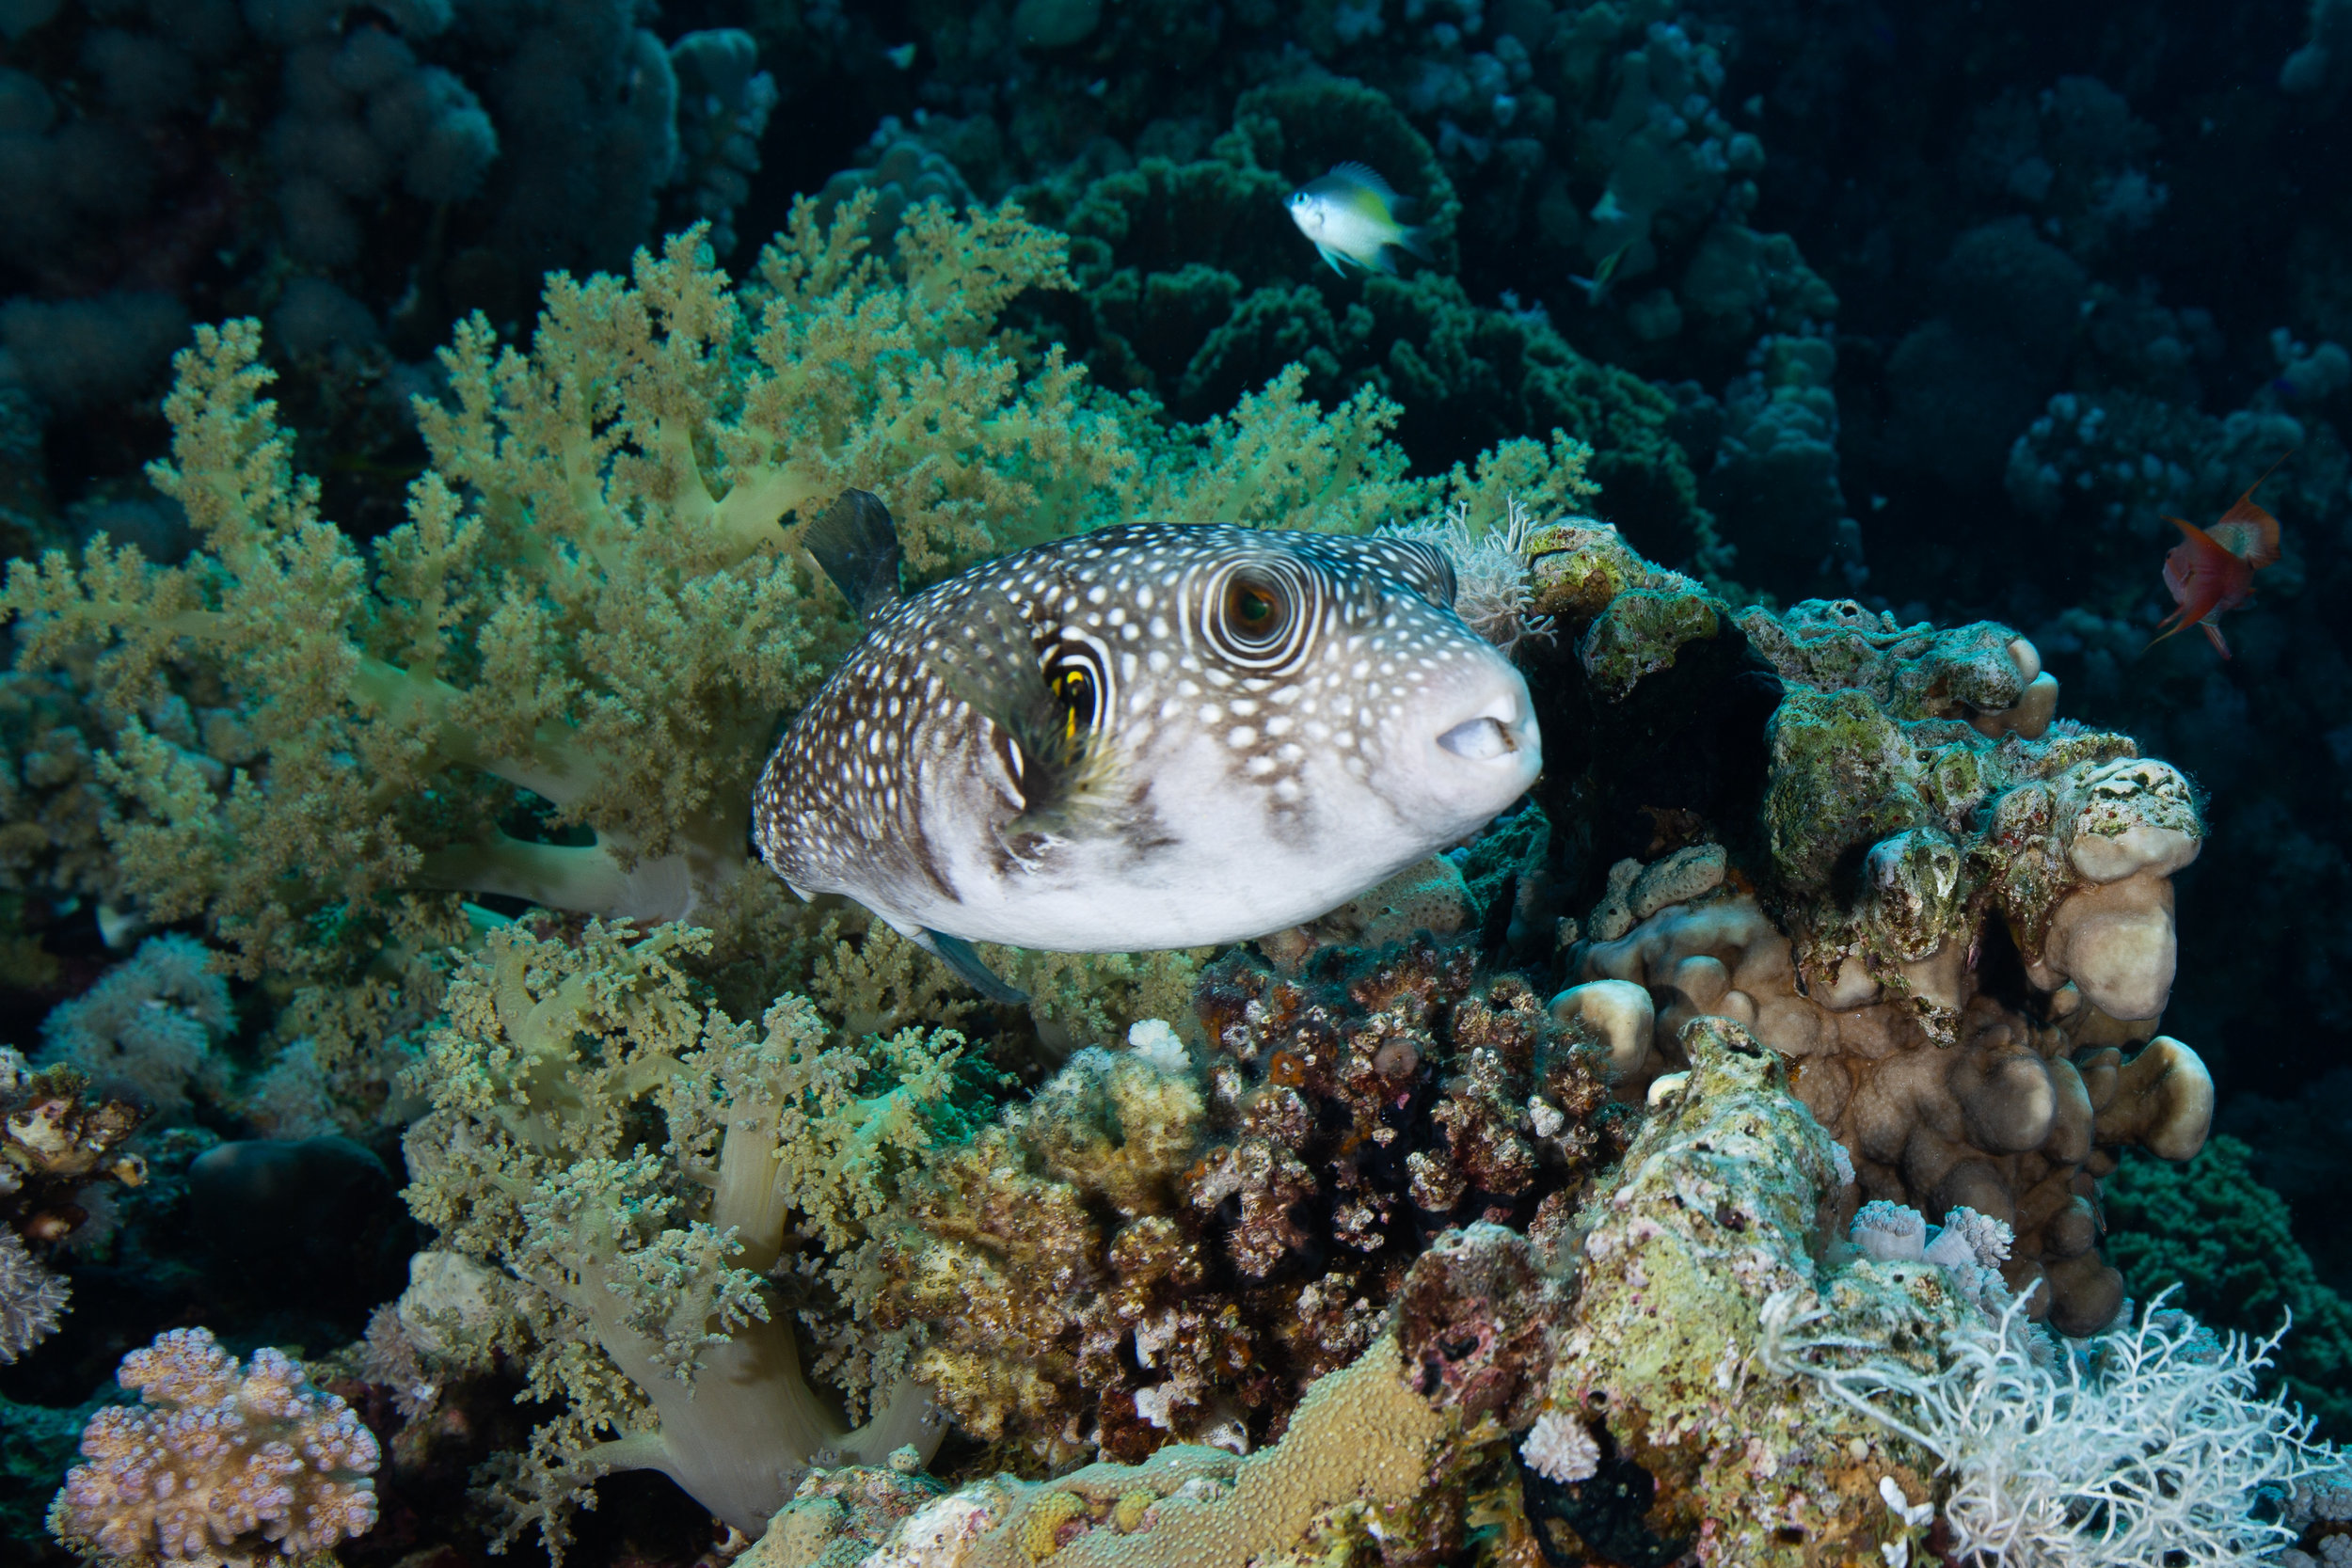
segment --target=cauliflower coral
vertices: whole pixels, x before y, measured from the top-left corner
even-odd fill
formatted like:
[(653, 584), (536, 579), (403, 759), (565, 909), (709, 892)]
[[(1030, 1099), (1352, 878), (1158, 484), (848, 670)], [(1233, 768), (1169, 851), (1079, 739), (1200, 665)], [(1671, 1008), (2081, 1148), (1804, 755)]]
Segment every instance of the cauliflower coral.
[(278, 1350), (263, 1347), (244, 1366), (218, 1346), (208, 1330), (172, 1330), (123, 1358), (117, 1381), (142, 1395), (140, 1406), (106, 1406), (93, 1415), (81, 1438), (85, 1464), (73, 1467), (51, 1509), (50, 1528), (70, 1547), (93, 1555), (103, 1553), (127, 1567), (243, 1568), (270, 1558), (298, 1560), (370, 1530), (377, 1515), (372, 1475), (380, 1459), (375, 1439), (340, 1398), (310, 1387), (302, 1369)]

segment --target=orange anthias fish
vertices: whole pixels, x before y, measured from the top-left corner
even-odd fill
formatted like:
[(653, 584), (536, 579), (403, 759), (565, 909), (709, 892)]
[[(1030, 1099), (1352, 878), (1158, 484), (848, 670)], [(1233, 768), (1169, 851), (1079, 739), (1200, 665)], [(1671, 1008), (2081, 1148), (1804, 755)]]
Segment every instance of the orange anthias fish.
[(2230, 651), (2212, 616), (2239, 607), (2251, 597), (2253, 574), (2280, 560), (2280, 524), (2251, 498), (2279, 464), (2274, 463), (2208, 531), (2179, 518), (2169, 517), (2185, 538), (2167, 554), (2163, 578), (2178, 608), (2159, 625), (2165, 627), (2148, 647), (2191, 626), (2200, 626), (2222, 657), (2230, 658)]

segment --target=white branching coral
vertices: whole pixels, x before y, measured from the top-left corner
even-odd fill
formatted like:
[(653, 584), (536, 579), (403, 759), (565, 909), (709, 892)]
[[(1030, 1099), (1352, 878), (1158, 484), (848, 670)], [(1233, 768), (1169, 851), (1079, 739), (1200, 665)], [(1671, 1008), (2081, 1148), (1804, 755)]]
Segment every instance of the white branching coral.
[(1601, 1451), (1590, 1429), (1576, 1416), (1555, 1410), (1547, 1410), (1539, 1416), (1520, 1447), (1520, 1456), (1530, 1468), (1552, 1481), (1565, 1484), (1589, 1480), (1597, 1473)]
[(49, 1527), (69, 1547), (133, 1568), (246, 1568), (273, 1560), (301, 1560), (371, 1529), (377, 1516), (373, 1480), (380, 1457), (374, 1437), (340, 1398), (310, 1387), (301, 1368), (279, 1351), (264, 1347), (242, 1366), (200, 1328), (170, 1331), (123, 1359), (117, 1381), (142, 1395), (141, 1406), (104, 1406), (92, 1417), (81, 1438), (84, 1464), (73, 1468), (50, 1510)]
[(405, 1419), (413, 1419), (430, 1410), (438, 1398), (439, 1386), (425, 1370), (417, 1348), (402, 1323), (395, 1306), (379, 1306), (372, 1315), (358, 1356), (358, 1371), (365, 1381), (389, 1387), (395, 1409)]
[(1920, 1370), (1863, 1338), (1806, 1334), (1828, 1317), (1793, 1290), (1773, 1295), (1763, 1309), (1762, 1361), (1779, 1374), (1811, 1378), (1832, 1396), (1935, 1455), (1951, 1485), (1941, 1511), (1951, 1539), (1947, 1560), (2019, 1568), (2181, 1568), (2252, 1562), (2295, 1538), (2296, 1531), (2256, 1513), (2257, 1500), (2336, 1469), (2335, 1453), (2280, 1397), (2257, 1398), (2256, 1377), (2278, 1341), (2217, 1337), (2185, 1314), (2153, 1302), (2137, 1320), (2087, 1341), (2060, 1342), (2026, 1320), (2022, 1298), (1950, 1330), (1934, 1370)]
[(1548, 640), (1554, 634), (1551, 618), (1528, 614), (1534, 600), (1527, 550), (1536, 529), (1526, 507), (1516, 497), (1507, 500), (1504, 521), (1473, 534), (1467, 503), (1455, 502), (1436, 521), (1395, 529), (1393, 536), (1432, 546), (1444, 553), (1452, 563), (1456, 584), (1454, 608), (1469, 626), (1505, 654), (1513, 654), (1523, 639)]
[(30, 1254), (15, 1231), (0, 1226), (0, 1364), (12, 1363), (52, 1333), (68, 1306), (70, 1291), (64, 1280), (45, 1270)]

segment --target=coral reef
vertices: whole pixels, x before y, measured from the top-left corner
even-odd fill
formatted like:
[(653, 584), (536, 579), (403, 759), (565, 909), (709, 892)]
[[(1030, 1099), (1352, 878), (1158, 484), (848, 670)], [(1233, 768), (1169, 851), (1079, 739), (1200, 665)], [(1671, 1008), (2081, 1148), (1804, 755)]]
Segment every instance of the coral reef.
[(59, 1314), (68, 1309), (69, 1286), (40, 1260), (89, 1224), (109, 1186), (137, 1187), (147, 1180), (145, 1157), (124, 1146), (144, 1120), (142, 1109), (122, 1100), (99, 1098), (84, 1075), (71, 1067), (32, 1068), (14, 1048), (0, 1046), (0, 1362), (14, 1362), (56, 1329)]
[(0, 1363), (16, 1361), (56, 1329), (59, 1316), (69, 1308), (70, 1290), (64, 1281), (38, 1265), (14, 1229), (0, 1229)]
[(1520, 1227), (1549, 1213), (1623, 1143), (1623, 1108), (1609, 1108), (1605, 1061), (1544, 1014), (1533, 990), (1512, 975), (1478, 982), (1469, 947), (1432, 945), (1425, 935), (1365, 959), (1331, 951), (1289, 977), (1245, 955), (1222, 959), (1203, 975), (1196, 1002), (1209, 1057), (1198, 1061), (1165, 1025), (1139, 1024), (1126, 1052), (1087, 1051), (966, 1148), (946, 1152), (914, 1187), (886, 1311), (920, 1326), (926, 1343), (914, 1365), (962, 1426), (1054, 1459), (1089, 1443), (1113, 1458), (1139, 1458), (1172, 1439), (1248, 1451), (1284, 1425), (1299, 1388), (1364, 1350), (1415, 1260), (1450, 1224), (1506, 1222)]
[(380, 1460), (376, 1441), (339, 1397), (311, 1388), (299, 1364), (265, 1346), (242, 1364), (202, 1329), (174, 1330), (124, 1357), (118, 1378), (122, 1386), (141, 1394), (139, 1406), (104, 1406), (92, 1417), (80, 1440), (84, 1463), (72, 1471), (51, 1512), (51, 1527), (71, 1547), (131, 1563), (183, 1562), (194, 1568), (223, 1568), (266, 1556), (298, 1561), (371, 1529), (377, 1515), (372, 1475)]
[(2265, 1389), (2278, 1386), (2339, 1443), (2352, 1427), (2352, 1403), (2344, 1390), (2352, 1370), (2352, 1305), (2316, 1275), (2312, 1259), (2295, 1239), (2286, 1203), (2255, 1179), (2249, 1147), (2234, 1137), (2216, 1136), (2191, 1162), (2174, 1166), (2132, 1154), (2103, 1182), (2102, 1206), (2111, 1233), (2106, 1249), (2136, 1298), (2146, 1302), (2162, 1293), (2214, 1330), (2261, 1338), (2287, 1328), (2263, 1381)]
[[(1174, 1442), (1137, 1464), (1099, 1463), (1035, 1482), (1002, 1474), (925, 1500), (877, 1469), (851, 1467), (780, 1512), (755, 1560), (772, 1568), (861, 1560), (875, 1564), (1235, 1562), (1371, 1552), (1394, 1564), (1462, 1560), (1472, 1538), (1492, 1560), (1894, 1562), (1963, 1540), (1971, 1551), (2028, 1540), (2056, 1561), (2116, 1561), (2106, 1529), (2221, 1561), (2296, 1534), (2263, 1512), (2265, 1488), (2317, 1513), (2339, 1462), (2279, 1404), (2250, 1396), (2263, 1347), (2216, 1340), (2177, 1311), (2159, 1312), (2072, 1348), (2033, 1328), (1984, 1263), (2000, 1254), (2003, 1227), (1962, 1216), (1932, 1240), (1917, 1212), (1885, 1206), (1863, 1216), (1849, 1245), (1830, 1239), (1851, 1166), (1791, 1090), (1786, 1061), (1727, 1020), (1701, 1019), (1683, 1034), (1691, 1069), (1662, 1089), (1621, 1164), (1596, 1181), (1573, 1218), (1526, 1237), (1485, 1221), (1442, 1232), (1406, 1273), (1383, 1333), (1306, 1391), (1276, 1444), (1248, 1455)], [(2112, 1473), (2125, 1488), (2106, 1510), (2072, 1507)]]
[(131, 958), (111, 968), (90, 990), (53, 1009), (43, 1021), (44, 1049), (40, 1066), (68, 1066), (86, 1077), (98, 1092), (130, 1096), (161, 1120), (185, 1118), (191, 1108), (191, 1090), (210, 1100), (226, 1098), (228, 1064), (215, 1051), (234, 1023), (228, 983), (210, 968), (212, 951), (189, 937), (167, 935), (147, 939)]
[(1916, 1450), (1802, 1386), (1768, 1377), (1755, 1360), (1768, 1300), (1777, 1292), (1817, 1290), (1844, 1314), (1917, 1342), (1971, 1310), (1934, 1264), (1857, 1262), (1835, 1282), (1817, 1277), (1813, 1258), (1845, 1187), (1836, 1144), (1790, 1094), (1787, 1065), (1733, 1022), (1702, 1018), (1682, 1035), (1690, 1070), (1649, 1116), (1619, 1167), (1599, 1183), (1566, 1233), (1576, 1239), (1578, 1291), (1559, 1327), (1545, 1403), (1557, 1418), (1589, 1426), (1603, 1455), (1591, 1478), (1529, 1481), (1527, 1513), (1558, 1561), (1594, 1555), (1662, 1563), (1698, 1545), (1708, 1560), (1730, 1561), (1860, 1560), (1873, 1557), (1887, 1524), (1878, 1483), (1888, 1477), (1912, 1497), (1930, 1493), (1932, 1468)]
[[(2255, 1396), (2257, 1374), (2276, 1342), (2217, 1338), (2188, 1315), (2155, 1303), (2080, 1348), (2056, 1346), (2026, 1325), (2020, 1303), (1946, 1330), (1937, 1369), (1927, 1373), (1860, 1338), (1803, 1338), (1820, 1322), (1779, 1296), (1769, 1307), (1765, 1359), (1777, 1370), (1807, 1377), (1937, 1457), (1951, 1484), (1915, 1522), (1937, 1521), (1947, 1550), (1962, 1561), (1997, 1554), (2049, 1560), (2137, 1561), (2157, 1554), (2183, 1563), (2234, 1563), (2299, 1537), (2258, 1504), (2342, 1471), (2333, 1446), (2312, 1441), (2308, 1421), (2277, 1399)], [(1822, 1353), (1862, 1357), (1844, 1365), (1813, 1356)]]
[[(362, 553), (316, 512), (317, 487), (293, 468), (250, 323), (204, 331), (167, 407), (178, 434), (156, 482), (184, 503), (205, 547), (176, 567), (107, 544), (10, 570), (22, 669), (94, 657), (94, 695), (113, 731), (98, 748), (124, 802), (112, 834), (118, 884), (159, 920), (200, 914), (254, 966), (319, 964), (302, 939), (327, 909), (362, 961), (394, 889), (421, 885), (529, 898), (558, 908), (656, 919), (726, 901), (742, 870), (750, 757), (766, 749), (774, 714), (805, 698), (848, 628), (819, 607), (791, 547), (800, 510), (859, 484), (887, 497), (915, 571), (936, 576), (1002, 548), (1134, 515), (1356, 528), (1451, 500), (1490, 516), (1512, 489), (1549, 498), (1580, 493), (1581, 450), (1520, 442), (1442, 482), (1409, 481), (1381, 436), (1394, 412), (1367, 395), (1327, 419), (1287, 380), (1182, 443), (1134, 428), (1082, 390), (1057, 353), (1025, 373), (993, 320), (1024, 289), (1059, 285), (1059, 240), (1005, 211), (959, 222), (928, 206), (902, 230), (892, 268), (862, 255), (862, 202), (820, 230), (805, 207), (741, 293), (712, 267), (696, 230), (639, 260), (636, 282), (555, 280), (530, 356), (498, 348), (486, 323), (466, 325), (446, 358), (452, 402), (419, 405), (434, 468), (413, 487), (410, 520)], [(188, 683), (226, 688), (243, 721), (175, 739), (138, 715)], [(563, 478), (573, 442), (597, 453), (594, 486)], [(756, 319), (755, 370), (737, 363), (733, 340)], [(704, 446), (672, 439), (682, 420), (704, 430)]]
[[(1507, 1423), (1524, 1424), (1546, 1361), (1545, 1328), (1558, 1295), (1537, 1276), (1523, 1239), (1499, 1226), (1479, 1224), (1442, 1235), (1405, 1276), (1392, 1326), (1304, 1393), (1275, 1445), (1243, 1457), (1227, 1449), (1171, 1442), (1136, 1465), (1100, 1462), (1039, 1483), (1001, 1474), (926, 1503), (891, 1528), (871, 1562), (950, 1565), (1007, 1563), (1244, 1564), (1295, 1548), (1333, 1557), (1376, 1546), (1384, 1560), (1420, 1565), (1458, 1560), (1470, 1536), (1467, 1486), (1493, 1497)], [(798, 1501), (780, 1513), (759, 1558), (761, 1568), (804, 1568), (821, 1561), (849, 1530), (871, 1528), (832, 1513), (810, 1514)]]
[[(126, 1519), (74, 1543), (112, 1557), (452, 1568), (524, 1529), (588, 1562), (757, 1564), (1214, 1561), (1909, 1563), (1935, 1560), (2344, 1561), (2348, 1484), (2272, 1393), (2344, 1430), (2342, 1048), (2352, 1034), (2344, 629), (2352, 278), (2341, 158), (2352, 7), (1804, 8), (1756, 0), (1355, 0), (650, 8), (640, 0), (0, 0), (0, 537), (12, 560), (0, 724), (0, 1505), (28, 1562), (65, 1560), (26, 1518), (104, 1366), (160, 1329), (203, 1321), (233, 1347), (356, 1345), (294, 1374), (177, 1339), (147, 1354), (149, 1402), (91, 1426), (119, 1447), (164, 1429), (174, 1358), (381, 1440), (377, 1529), (351, 1540), (367, 1476), (325, 1477), (342, 1521)], [(1012, 546), (1136, 518), (1417, 531), (1456, 554), (1464, 610), (1527, 671), (1549, 764), (1535, 798), (1487, 832), (1249, 952), (987, 958), (1033, 994), (1027, 1011), (978, 1003), (895, 932), (742, 874), (748, 766), (857, 630), (797, 546), (802, 517), (850, 483), (884, 496), (925, 582)], [(2270, 467), (2285, 555), (2230, 618), (2230, 661), (2185, 639), (2150, 650), (2176, 517), (2203, 525)], [(1283, 216), (1287, 191), (1358, 159), (1406, 193), (1433, 254), (1399, 277), (1335, 277)], [(412, 1202), (434, 1242), (381, 1212), (408, 1123)]]
[[(2058, 693), (2031, 642), (2004, 626), (1904, 627), (1851, 603), (1804, 602), (1781, 614), (1729, 607), (1631, 557), (1611, 531), (1569, 524), (1534, 539), (1535, 609), (1557, 616), (1586, 709), (1634, 719), (1650, 704), (1713, 689), (1738, 693), (1747, 772), (1736, 794), (1639, 804), (1682, 809), (1674, 853), (1611, 860), (1608, 885), (1566, 957), (1571, 979), (1642, 985), (1655, 1001), (1646, 1051), (1638, 1016), (1605, 1025), (1623, 1072), (1645, 1077), (1678, 1066), (1675, 1042), (1690, 1018), (1728, 1017), (1798, 1061), (1797, 1091), (1853, 1154), (1862, 1197), (1911, 1204), (1937, 1218), (1964, 1206), (2011, 1226), (2017, 1241), (2008, 1280), (2071, 1334), (2103, 1328), (2122, 1303), (2122, 1279), (2097, 1257), (2093, 1179), (2112, 1167), (2111, 1148), (2137, 1143), (2176, 1161), (2196, 1153), (2212, 1116), (2211, 1078), (2188, 1048), (2154, 1033), (2176, 970), (2170, 876), (2195, 858), (2203, 835), (2193, 792), (2177, 769), (2139, 757), (2133, 741), (2053, 719)], [(1644, 759), (1599, 755), (1584, 779), (1564, 767), (1549, 813), (1558, 820), (1612, 807), (1618, 775), (1644, 788)], [(1561, 1010), (1585, 1010), (1572, 989)]]

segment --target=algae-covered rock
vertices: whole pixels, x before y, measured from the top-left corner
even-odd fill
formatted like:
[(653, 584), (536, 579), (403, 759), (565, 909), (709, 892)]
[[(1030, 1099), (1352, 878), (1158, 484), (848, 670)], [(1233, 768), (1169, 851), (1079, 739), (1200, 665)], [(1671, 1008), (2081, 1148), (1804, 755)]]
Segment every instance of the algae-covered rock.
[[(1931, 1462), (1880, 1426), (1805, 1384), (1764, 1377), (1756, 1362), (1766, 1300), (1780, 1291), (1811, 1291), (1821, 1281), (1816, 1259), (1835, 1228), (1836, 1199), (1849, 1173), (1836, 1142), (1791, 1094), (1785, 1061), (1736, 1025), (1713, 1018), (1695, 1022), (1683, 1037), (1691, 1069), (1677, 1090), (1661, 1098), (1621, 1165), (1588, 1198), (1575, 1224), (1583, 1236), (1576, 1300), (1558, 1332), (1547, 1408), (1589, 1428), (1600, 1453), (1589, 1480), (1558, 1481), (1531, 1470), (1527, 1511), (1552, 1560), (1669, 1561), (1696, 1545), (1707, 1560), (1753, 1564), (1879, 1563), (1881, 1544), (1893, 1538), (1879, 1482), (1890, 1477), (1914, 1498), (1930, 1492)], [(1845, 1282), (1854, 1307), (1904, 1317), (1913, 1340), (1931, 1344), (1933, 1327), (1966, 1308), (1928, 1265), (1912, 1275)], [(1612, 1499), (1647, 1497), (1634, 1519)]]
[[(2097, 1253), (2094, 1178), (2123, 1146), (2185, 1159), (2201, 1145), (2211, 1106), (2211, 1082), (2187, 1046), (2156, 1037), (2177, 964), (2170, 877), (2196, 857), (2203, 833), (2196, 795), (2178, 769), (2140, 755), (2132, 738), (2054, 717), (2057, 691), (2030, 641), (1993, 622), (1941, 631), (1836, 601), (1743, 609), (1644, 560), (1604, 524), (1569, 518), (1528, 536), (1532, 610), (1553, 617), (1557, 641), (1529, 656), (1548, 757), (1537, 793), (1553, 831), (1544, 895), (1557, 905), (1568, 983), (1553, 1006), (1605, 1043), (1617, 1092), (1630, 1097), (1685, 1066), (1677, 1039), (1694, 1018), (1728, 1019), (1794, 1062), (1797, 1092), (1851, 1153), (1864, 1198), (1915, 1205), (1935, 1218), (1963, 1204), (2013, 1227), (2008, 1283), (2070, 1334), (2102, 1329), (2121, 1305), (2122, 1282)], [(1639, 1014), (1598, 987), (1637, 987), (1650, 1005)]]

